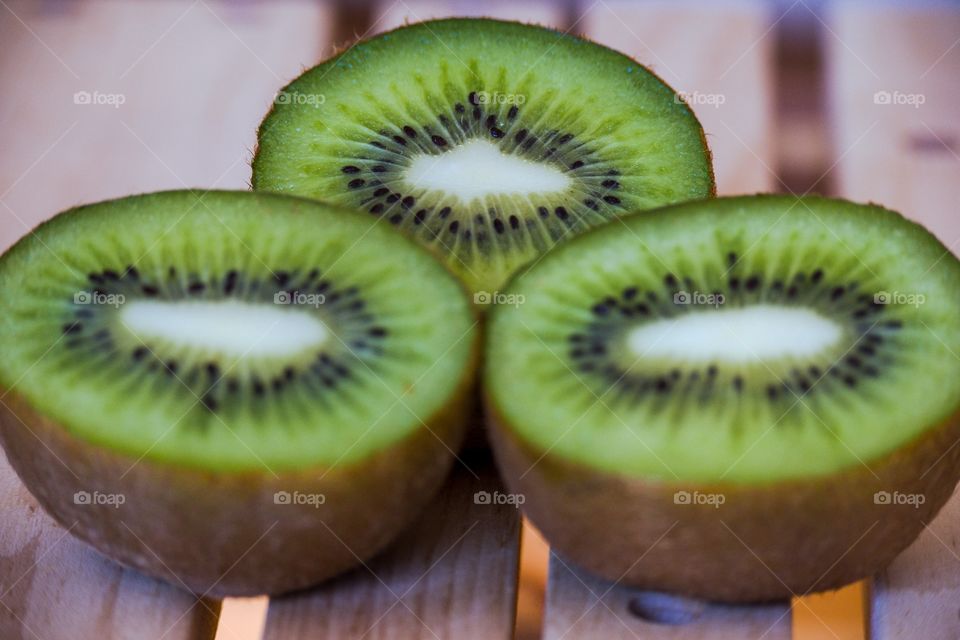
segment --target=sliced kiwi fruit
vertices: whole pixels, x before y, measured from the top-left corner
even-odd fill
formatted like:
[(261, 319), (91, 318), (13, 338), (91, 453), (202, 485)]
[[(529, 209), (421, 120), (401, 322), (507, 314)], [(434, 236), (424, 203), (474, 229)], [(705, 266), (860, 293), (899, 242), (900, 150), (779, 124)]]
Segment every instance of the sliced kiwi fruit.
[(539, 27), (485, 19), (449, 19), (415, 24), (372, 38), (305, 72), (282, 90), (260, 128), (252, 178), (253, 188), (302, 195), (359, 208), (392, 224), (433, 251), (478, 294), (483, 305), (517, 267), (573, 235), (628, 212), (712, 195), (715, 186), (702, 128), (691, 110), (674, 91), (642, 65), (619, 53), (580, 38)]
[(757, 196), (703, 200), (627, 217), (567, 243), (515, 279), (507, 290), (519, 304), (496, 308), (489, 319), (484, 380), (496, 456), (510, 488), (525, 495), (528, 514), (558, 551), (591, 571), (626, 584), (724, 601), (761, 601), (836, 587), (875, 573), (916, 537), (950, 495), (960, 475), (960, 325), (960, 263), (930, 233), (882, 207), (811, 197)]
[(71, 209), (39, 227), (0, 258), (0, 296), (6, 305), (0, 321), (0, 437), (12, 466), (42, 505), (74, 534), (120, 562), (199, 593), (218, 596), (282, 592), (305, 587), (351, 567), (386, 545), (434, 494), (449, 469), (464, 429), (463, 412), (473, 370), (476, 333), (473, 307), (461, 284), (424, 250), (385, 225), (360, 214), (293, 197), (254, 193), (181, 191), (138, 196)]

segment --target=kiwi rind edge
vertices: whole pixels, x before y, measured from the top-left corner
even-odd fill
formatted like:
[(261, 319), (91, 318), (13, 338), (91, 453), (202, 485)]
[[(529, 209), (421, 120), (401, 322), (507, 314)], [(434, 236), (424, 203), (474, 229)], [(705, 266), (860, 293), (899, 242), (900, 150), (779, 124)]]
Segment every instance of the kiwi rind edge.
[[(75, 536), (120, 563), (190, 591), (210, 597), (273, 595), (309, 587), (354, 567), (383, 549), (419, 514), (445, 481), (465, 433), (465, 419), (475, 367), (471, 362), (448, 402), (411, 434), (353, 464), (335, 468), (310, 468), (272, 473), (265, 471), (212, 472), (134, 457), (83, 441), (43, 415), (15, 391), (0, 389), (6, 400), (0, 407), (0, 440), (11, 466), (44, 509)], [(274, 494), (281, 491), (325, 495), (324, 507), (275, 503)], [(75, 504), (74, 495), (79, 491), (124, 495), (124, 503), (119, 509), (109, 504)], [(475, 363), (478, 342), (475, 338), (472, 352)]]
[[(960, 447), (953, 446), (960, 437), (960, 410), (886, 456), (827, 475), (762, 484), (695, 484), (646, 480), (594, 469), (537, 449), (525, 441), (507, 424), (489, 396), (485, 398), (488, 432), (500, 473), (510, 491), (525, 496), (525, 513), (553, 547), (576, 565), (618, 584), (731, 603), (771, 601), (836, 588), (873, 575), (886, 566), (921, 533), (950, 497), (960, 477)], [(719, 509), (710, 504), (677, 504), (674, 497), (677, 491), (723, 494), (725, 501)], [(924, 495), (923, 505), (877, 503), (874, 495), (881, 491)]]

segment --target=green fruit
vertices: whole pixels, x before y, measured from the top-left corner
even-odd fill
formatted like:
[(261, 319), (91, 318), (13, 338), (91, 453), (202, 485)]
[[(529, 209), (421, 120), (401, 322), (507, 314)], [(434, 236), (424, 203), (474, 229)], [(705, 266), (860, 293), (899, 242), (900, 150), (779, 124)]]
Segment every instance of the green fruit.
[(586, 40), (538, 27), (484, 19), (456, 19), (420, 23), (372, 38), (311, 69), (283, 89), (260, 128), (258, 149), (253, 164), (253, 188), (308, 196), (358, 208), (389, 221), (435, 253), (476, 292), (494, 293), (518, 267), (569, 237), (628, 212), (712, 195), (714, 187), (710, 158), (700, 124), (686, 104), (654, 74), (626, 56)]
[(12, 465), (43, 506), (72, 532), (118, 561), (198, 591), (220, 595), (277, 592), (304, 587), (344, 570), (383, 547), (435, 492), (446, 473), (463, 432), (463, 406), (471, 381), (476, 333), (472, 308), (459, 283), (421, 249), (384, 226), (355, 213), (301, 199), (265, 194), (184, 191), (138, 196), (73, 209), (40, 226), (0, 259), (0, 294), (7, 304), (0, 322), (0, 384), (5, 398), (0, 434)]
[(519, 304), (499, 307), (490, 319), (485, 382), (499, 458), (513, 490), (525, 493), (531, 518), (559, 550), (596, 573), (631, 584), (723, 600), (763, 600), (838, 586), (874, 573), (912, 540), (946, 500), (960, 475), (960, 453), (955, 446), (960, 398), (960, 264), (931, 234), (881, 207), (810, 197), (759, 196), (700, 201), (626, 218), (557, 249), (514, 281), (507, 291)]

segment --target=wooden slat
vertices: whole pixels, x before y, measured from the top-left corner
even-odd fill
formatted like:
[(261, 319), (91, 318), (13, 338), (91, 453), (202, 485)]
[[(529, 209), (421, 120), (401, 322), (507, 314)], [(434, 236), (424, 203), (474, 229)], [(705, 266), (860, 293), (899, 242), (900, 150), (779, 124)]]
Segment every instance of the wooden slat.
[(519, 529), (519, 510), (509, 505), (484, 504), (474, 498), (478, 492), (504, 492), (486, 452), (474, 452), (464, 462), (478, 477), (459, 464), (452, 478), (416, 524), (380, 556), (347, 575), (311, 591), (271, 600), (264, 640), (346, 640), (363, 638), (371, 640), (408, 639), (508, 640), (512, 635), (515, 614)]
[[(133, 3), (104, 0), (77, 2), (13, 2), (0, 7), (0, 89), (5, 97), (0, 103), (0, 220), (0, 249), (5, 248), (36, 223), (74, 204), (158, 189), (190, 187), (246, 188), (249, 182), (249, 160), (255, 146), (256, 128), (280, 87), (328, 52), (331, 11), (325, 3), (308, 0), (289, 0), (234, 3), (184, 0), (149, 0)], [(74, 95), (81, 92), (123, 102), (117, 106), (74, 103)]]
[[(839, 194), (858, 200), (871, 200), (896, 209), (927, 226), (956, 253), (960, 245), (960, 110), (960, 7), (925, 2), (913, 6), (843, 2), (829, 12), (827, 44), (831, 115), (834, 125), (838, 163), (836, 172)], [(876, 577), (871, 591), (870, 636), (879, 640), (907, 638), (954, 639), (960, 635), (960, 498), (957, 493), (925, 532), (883, 572)]]
[(615, 587), (576, 568), (560, 557), (551, 554), (550, 571), (543, 640), (598, 638), (606, 640), (666, 639), (677, 640), (742, 640), (746, 639), (785, 640), (790, 638), (791, 628), (790, 609), (782, 604), (741, 606), (723, 606), (620, 587)]
[(484, 1), (470, 0), (381, 0), (372, 17), (373, 25), (372, 32), (386, 31), (402, 25), (406, 23), (453, 16), (464, 17), (489, 17), (559, 27), (564, 24), (565, 13), (563, 3), (549, 0), (488, 0)]
[[(583, 2), (577, 27), (591, 38), (625, 52), (650, 67), (677, 90), (692, 95), (692, 106), (704, 125), (714, 156), (719, 192), (724, 193), (745, 193), (772, 189), (774, 180), (771, 168), (775, 165), (770, 108), (772, 92), (769, 82), (772, 50), (770, 16), (759, 2), (717, 3), (630, 2), (622, 0), (607, 0), (601, 3)], [(564, 559), (551, 555), (544, 626), (544, 640), (593, 637), (618, 638), (721, 640), (747, 638), (783, 639), (791, 636), (791, 619), (789, 602), (753, 607), (724, 607), (642, 592), (604, 582), (572, 567)], [(642, 616), (674, 615), (679, 611), (688, 614), (676, 624), (657, 624)], [(719, 95), (724, 101), (716, 107), (708, 102)]]
[(35, 640), (160, 640), (199, 640), (212, 638), (215, 632), (220, 603), (200, 598), (112, 563), (77, 540), (44, 513), (20, 482), (0, 452), (0, 614), (0, 639), (29, 638)]
[(765, 3), (758, 1), (723, 2), (719, 3), (615, 0), (582, 0), (575, 29), (597, 41), (627, 54), (649, 67), (675, 89), (685, 95), (704, 127), (713, 153), (718, 189), (721, 194), (746, 193), (770, 189), (773, 162), (771, 66), (772, 62), (772, 20)]

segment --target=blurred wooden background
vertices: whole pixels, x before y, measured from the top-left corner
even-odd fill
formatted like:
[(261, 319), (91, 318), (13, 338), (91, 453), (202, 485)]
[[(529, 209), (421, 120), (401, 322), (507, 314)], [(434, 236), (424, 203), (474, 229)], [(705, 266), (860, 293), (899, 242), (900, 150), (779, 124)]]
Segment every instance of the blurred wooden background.
[[(540, 23), (581, 34), (624, 51), (650, 67), (688, 98), (708, 132), (721, 194), (762, 191), (815, 192), (883, 203), (927, 225), (955, 252), (960, 238), (960, 6), (945, 2), (629, 0), (529, 1), (406, 0), (357, 3), (298, 0), (58, 0), (0, 0), (0, 249), (4, 249), (39, 222), (72, 205), (144, 191), (186, 187), (247, 188), (256, 126), (279, 88), (302, 70), (355, 40), (409, 21), (452, 15), (486, 15)], [(0, 457), (0, 638), (200, 638), (219, 623), (218, 639), (337, 637), (507, 637), (513, 617), (517, 551), (517, 513), (477, 510), (466, 502), (477, 489), (498, 487), (487, 460), (474, 461), (475, 477), (462, 471), (404, 545), (412, 551), (380, 559), (373, 569), (323, 589), (270, 604), (264, 599), (219, 603), (199, 599), (117, 568), (77, 543), (39, 511)], [(863, 638), (869, 625), (875, 638), (960, 638), (960, 505), (955, 499), (912, 547), (867, 590), (862, 586), (761, 608), (708, 607), (687, 625), (663, 626), (638, 617), (634, 593), (578, 575), (554, 558), (547, 592), (548, 549), (531, 528), (522, 528), (517, 638), (580, 638)], [(470, 619), (470, 633), (448, 622)], [(370, 612), (372, 601), (386, 611)]]

